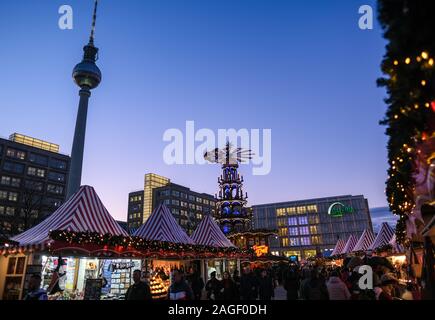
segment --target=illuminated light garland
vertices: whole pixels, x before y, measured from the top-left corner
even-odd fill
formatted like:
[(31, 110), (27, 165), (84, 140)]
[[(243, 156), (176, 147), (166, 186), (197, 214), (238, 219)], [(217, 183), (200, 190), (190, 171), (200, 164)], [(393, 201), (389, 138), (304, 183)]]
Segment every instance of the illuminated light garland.
[[(414, 200), (415, 184), (414, 176), (417, 156), (421, 152), (418, 147), (421, 142), (425, 140), (433, 134), (428, 127), (429, 119), (433, 119), (435, 110), (435, 87), (434, 58), (435, 46), (431, 29), (422, 27), (418, 30), (413, 30), (415, 19), (429, 23), (430, 10), (423, 12), (417, 9), (415, 3), (401, 1), (393, 5), (384, 0), (379, 0), (379, 15), (385, 37), (389, 42), (384, 60), (382, 62), (382, 70), (386, 77), (378, 80), (378, 85), (386, 87), (388, 95), (386, 101), (388, 108), (385, 118), (380, 123), (387, 126), (386, 133), (389, 138), (388, 145), (388, 177), (386, 183), (386, 196), (392, 213), (399, 216), (396, 228), (396, 239), (398, 243), (404, 243), (406, 239), (406, 222), (416, 205)], [(407, 6), (408, 10), (406, 22), (406, 26), (399, 22), (403, 18), (395, 9), (400, 5)], [(412, 36), (412, 42), (407, 41), (407, 37), (418, 31), (419, 35), (418, 41)], [(410, 47), (409, 43), (413, 44), (414, 48)]]
[(73, 232), (61, 230), (53, 230), (49, 235), (52, 240), (79, 245), (96, 245), (100, 246), (104, 249), (113, 248), (117, 251), (121, 251), (122, 249), (133, 248), (139, 251), (155, 251), (163, 254), (166, 252), (175, 252), (179, 254), (189, 254), (193, 255), (212, 254), (227, 254), (252, 256), (254, 252), (250, 249), (242, 249), (234, 247), (218, 247), (177, 243), (158, 241), (152, 241), (137, 237), (123, 236), (107, 234), (102, 234), (91, 232)]

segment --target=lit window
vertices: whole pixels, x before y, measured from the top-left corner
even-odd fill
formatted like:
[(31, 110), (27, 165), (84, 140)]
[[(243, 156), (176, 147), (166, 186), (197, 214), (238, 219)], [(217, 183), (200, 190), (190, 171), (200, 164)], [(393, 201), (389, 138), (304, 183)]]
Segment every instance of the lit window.
[(299, 238), (293, 237), (291, 238), (290, 239), (290, 246), (299, 246)]
[(290, 227), (289, 230), (289, 235), (291, 236), (295, 236), (299, 235), (298, 230), (298, 228), (296, 227)]
[(309, 224), (308, 223), (308, 221), (307, 216), (300, 216), (302, 217), (298, 217), (299, 225)]
[(298, 224), (297, 222), (297, 218), (295, 217), (292, 217), (288, 218), (288, 225), (293, 226)]
[(299, 227), (299, 234), (302, 235), (308, 235), (309, 233), (309, 231), (308, 226), (303, 226), (305, 227)]
[(301, 237), (300, 240), (301, 245), (304, 246), (311, 245), (310, 237)]

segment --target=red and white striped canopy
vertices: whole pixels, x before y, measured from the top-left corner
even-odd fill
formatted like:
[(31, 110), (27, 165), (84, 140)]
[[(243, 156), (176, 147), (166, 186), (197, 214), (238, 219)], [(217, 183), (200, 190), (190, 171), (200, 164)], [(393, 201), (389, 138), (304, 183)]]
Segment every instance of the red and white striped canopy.
[(223, 233), (212, 217), (207, 215), (204, 218), (197, 227), (191, 236), (191, 238), (195, 243), (199, 245), (219, 247), (236, 247), (231, 242)]
[(147, 220), (133, 235), (139, 237), (149, 240), (154, 240), (170, 242), (175, 243), (194, 244), (194, 242), (178, 224), (168, 208), (164, 204), (160, 204), (152, 213)]
[(332, 253), (331, 252), (331, 256), (337, 255), (342, 253), (342, 251), (344, 248), (346, 244), (343, 239), (338, 239), (338, 240), (334, 249)]
[(44, 221), (30, 229), (12, 238), (12, 240), (19, 242), (20, 246), (42, 244), (46, 243), (49, 239), (49, 232), (52, 230), (62, 230), (80, 232), (97, 232), (101, 234), (123, 235), (126, 236), (128, 235), (111, 216), (100, 200), (93, 187), (89, 186), (81, 186), (79, 190), (67, 201)]
[(366, 251), (369, 249), (375, 238), (375, 237), (372, 231), (368, 229), (365, 229), (352, 251), (354, 252), (359, 251)]
[(353, 248), (354, 248), (358, 241), (358, 238), (354, 235), (350, 235), (344, 247), (344, 248), (341, 253), (348, 253), (352, 252)]
[(388, 223), (384, 222), (383, 224), (382, 222), (381, 228), (375, 239), (371, 245), (369, 249), (373, 250), (382, 246), (389, 244), (389, 243), (394, 235), (394, 230)]

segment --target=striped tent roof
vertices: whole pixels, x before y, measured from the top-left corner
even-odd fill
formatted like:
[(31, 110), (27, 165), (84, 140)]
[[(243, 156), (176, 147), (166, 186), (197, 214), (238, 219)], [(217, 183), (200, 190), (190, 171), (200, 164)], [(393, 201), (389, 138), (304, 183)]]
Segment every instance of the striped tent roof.
[(382, 246), (389, 244), (394, 234), (394, 230), (388, 223), (384, 222), (383, 222), (380, 230), (372, 244), (371, 243), (370, 249), (373, 250)]
[(168, 208), (164, 204), (160, 204), (152, 213), (147, 220), (133, 235), (143, 238), (147, 240), (154, 240), (170, 242), (175, 243), (194, 244), (194, 242), (178, 224)]
[(348, 253), (352, 252), (353, 248), (354, 248), (358, 241), (358, 238), (354, 235), (350, 235), (341, 253)]
[(93, 187), (89, 186), (81, 186), (75, 194), (52, 214), (41, 223), (26, 231), (12, 238), (12, 240), (17, 242), (22, 246), (43, 244), (49, 241), (49, 232), (52, 230), (62, 230), (80, 232), (97, 232), (101, 234), (123, 235), (127, 237), (127, 234), (112, 217), (102, 203)]
[(370, 229), (365, 229), (352, 251), (354, 252), (359, 251), (365, 251), (369, 249), (375, 238), (375, 237), (373, 233)]
[(342, 251), (344, 248), (346, 244), (343, 239), (338, 239), (338, 240), (334, 249), (332, 253), (331, 252), (331, 256), (337, 255), (342, 253)]
[(221, 247), (236, 247), (226, 237), (221, 230), (212, 217), (207, 215), (204, 218), (197, 227), (191, 236), (191, 238), (196, 244), (208, 246)]

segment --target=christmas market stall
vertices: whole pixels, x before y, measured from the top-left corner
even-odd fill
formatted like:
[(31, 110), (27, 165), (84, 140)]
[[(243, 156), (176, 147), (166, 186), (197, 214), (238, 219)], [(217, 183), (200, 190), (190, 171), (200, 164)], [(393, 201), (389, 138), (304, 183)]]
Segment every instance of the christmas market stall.
[(143, 269), (145, 272), (150, 274), (152, 292), (154, 297), (154, 292), (153, 284), (156, 283), (159, 293), (167, 290), (170, 284), (170, 279), (171, 273), (175, 268), (186, 272), (200, 272), (203, 276), (205, 280), (209, 274), (208, 264), (203, 261), (216, 260), (221, 261), (227, 259), (237, 259), (241, 257), (247, 257), (251, 254), (250, 251), (242, 250), (236, 247), (221, 234), (217, 232), (215, 222), (210, 218), (205, 217), (195, 231), (193, 235), (196, 241), (189, 237), (186, 233), (177, 223), (170, 211), (164, 204), (160, 204), (152, 213), (145, 223), (135, 232), (134, 236), (145, 241), (151, 241), (162, 244), (159, 250), (152, 250), (144, 254)]
[(143, 262), (143, 270), (149, 275), (152, 295), (155, 299), (164, 298), (170, 285), (171, 272), (176, 269), (187, 270), (190, 268), (193, 251), (188, 249), (193, 246), (194, 242), (178, 224), (168, 208), (164, 204), (160, 204), (151, 214), (147, 221), (132, 235), (148, 241), (153, 241), (160, 242), (162, 245), (160, 249), (154, 252), (149, 252), (146, 256)]
[[(203, 245), (224, 248), (235, 248), (235, 246), (223, 233), (211, 216), (207, 215), (200, 223), (192, 234), (191, 237), (194, 242), (199, 245)], [(207, 271), (202, 275), (204, 279), (208, 279), (211, 272), (215, 271), (217, 278), (222, 278), (224, 271), (232, 272), (231, 268), (233, 265), (229, 263), (234, 260), (220, 259), (206, 259), (202, 261), (203, 265), (200, 270)], [(237, 269), (240, 270), (240, 260), (236, 260), (236, 266), (238, 265)]]
[(73, 299), (90, 298), (91, 287), (98, 289), (92, 291), (104, 294), (123, 294), (130, 283), (132, 269), (140, 266), (140, 260), (131, 259), (133, 255), (127, 254), (115, 246), (104, 246), (97, 244), (109, 238), (113, 239), (126, 237), (127, 233), (115, 221), (104, 206), (93, 188), (89, 186), (82, 186), (75, 194), (50, 216), (38, 225), (12, 238), (18, 245), (3, 247), (0, 256), (0, 273), (2, 277), (0, 281), (0, 293), (2, 299), (19, 299), (25, 294), (29, 277), (34, 273), (42, 274), (42, 285), (51, 294), (50, 298)]

